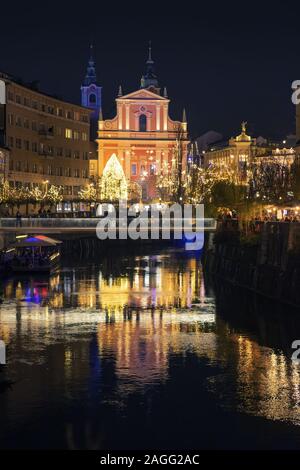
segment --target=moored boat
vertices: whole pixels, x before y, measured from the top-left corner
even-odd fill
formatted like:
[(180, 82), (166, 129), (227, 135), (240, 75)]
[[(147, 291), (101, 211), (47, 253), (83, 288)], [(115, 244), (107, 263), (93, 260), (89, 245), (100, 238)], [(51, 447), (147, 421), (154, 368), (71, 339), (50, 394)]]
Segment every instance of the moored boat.
[(14, 272), (50, 272), (58, 267), (60, 259), (60, 246), (62, 242), (58, 240), (42, 235), (29, 236), (25, 235), (17, 237), (16, 243), (11, 244), (9, 248), (10, 254), (10, 258), (8, 264), (9, 268)]

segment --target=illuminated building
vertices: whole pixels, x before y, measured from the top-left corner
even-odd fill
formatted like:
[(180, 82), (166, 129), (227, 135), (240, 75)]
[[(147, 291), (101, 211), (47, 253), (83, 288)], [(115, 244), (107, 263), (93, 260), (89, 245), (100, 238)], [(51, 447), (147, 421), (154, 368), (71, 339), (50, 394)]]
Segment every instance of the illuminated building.
[(7, 181), (9, 162), (9, 149), (4, 147), (1, 147), (1, 144), (0, 147), (0, 181)]
[(294, 162), (295, 153), (294, 148), (285, 148), (285, 142), (280, 144), (276, 143), (268, 142), (264, 139), (260, 138), (253, 138), (246, 133), (246, 123), (243, 121), (241, 132), (238, 136), (234, 137), (229, 140), (228, 145), (220, 145), (216, 144), (207, 151), (204, 155), (204, 166), (216, 166), (221, 171), (226, 169), (232, 175), (232, 179), (242, 183), (247, 181), (247, 170), (252, 163), (270, 163), (274, 162), (290, 166)]
[(124, 176), (128, 182), (138, 185), (143, 200), (157, 198), (157, 178), (161, 173), (166, 174), (171, 171), (172, 160), (179, 129), (183, 130), (183, 138), (181, 139), (183, 159), (185, 165), (187, 153), (187, 123), (185, 112), (183, 114), (182, 122), (172, 120), (169, 116), (169, 105), (170, 101), (167, 95), (166, 87), (161, 94), (153, 63), (150, 45), (148, 59), (146, 63), (146, 73), (142, 76), (140, 89), (131, 93), (124, 95), (120, 86), (116, 102), (117, 113), (113, 119), (104, 119), (100, 112), (98, 132), (98, 155), (97, 172), (93, 169), (95, 175), (101, 176), (110, 158), (117, 158), (123, 168)]
[(43, 187), (43, 182), (64, 187), (64, 201), (71, 201), (76, 198), (78, 193), (88, 182), (89, 175), (90, 129), (90, 117), (91, 111), (84, 107), (69, 103), (57, 98), (38, 91), (37, 84), (26, 85), (14, 77), (1, 73), (0, 78), (1, 97), (0, 102), (0, 145), (6, 145), (10, 150), (9, 169), (7, 178), (11, 186), (18, 188), (22, 186), (32, 188), (36, 186)]
[(300, 148), (300, 103), (296, 105), (296, 134), (297, 144)]

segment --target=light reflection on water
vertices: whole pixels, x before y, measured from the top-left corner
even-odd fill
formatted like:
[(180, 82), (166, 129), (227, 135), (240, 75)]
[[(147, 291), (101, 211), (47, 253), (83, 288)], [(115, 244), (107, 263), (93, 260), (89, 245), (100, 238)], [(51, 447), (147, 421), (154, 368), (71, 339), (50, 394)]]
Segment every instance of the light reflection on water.
[[(0, 335), (8, 346), (8, 375), (15, 383), (12, 389), (0, 395), (0, 408), (3, 426), (0, 432), (0, 446), (74, 447), (70, 442), (70, 430), (81, 419), (83, 424), (97, 417), (96, 432), (101, 434), (101, 445), (121, 447), (120, 442), (132, 448), (132, 443), (115, 431), (111, 436), (107, 426), (113, 418), (121, 428), (124, 421), (133, 434), (140, 432), (135, 426), (138, 412), (144, 417), (144, 438), (147, 443), (139, 444), (151, 448), (159, 437), (157, 429), (166, 427), (172, 444), (178, 441), (172, 436), (173, 418), (181, 413), (180, 406), (186, 409), (183, 419), (188, 419), (188, 431), (184, 427), (179, 433), (188, 435), (194, 428), (193, 439), (198, 435), (199, 447), (206, 442), (199, 429), (199, 421), (206, 412), (216, 422), (211, 424), (212, 428), (226, 426), (243, 416), (258, 416), (295, 425), (300, 423), (299, 402), (300, 367), (293, 364), (286, 352), (261, 344), (260, 338), (232, 326), (230, 322), (217, 314), (213, 295), (205, 288), (200, 260), (169, 252), (160, 255), (144, 256), (130, 256), (126, 259), (104, 259), (100, 267), (95, 266), (66, 268), (52, 278), (12, 279), (4, 284), (4, 302), (0, 307)], [(39, 438), (19, 436), (25, 424), (32, 424)], [(40, 430), (45, 416), (53, 412), (55, 416), (47, 417), (53, 421), (46, 433)], [(215, 432), (214, 439), (207, 444), (217, 448), (225, 445)], [(251, 422), (239, 424), (241, 435), (249, 433), (252, 426)], [(300, 443), (298, 428), (290, 426), (288, 431), (295, 434), (295, 441)], [(168, 406), (172, 407), (172, 415), (164, 415)], [(174, 393), (174, 382), (179, 392)], [(153, 428), (158, 436), (153, 437)], [(62, 425), (61, 433), (56, 430)]]

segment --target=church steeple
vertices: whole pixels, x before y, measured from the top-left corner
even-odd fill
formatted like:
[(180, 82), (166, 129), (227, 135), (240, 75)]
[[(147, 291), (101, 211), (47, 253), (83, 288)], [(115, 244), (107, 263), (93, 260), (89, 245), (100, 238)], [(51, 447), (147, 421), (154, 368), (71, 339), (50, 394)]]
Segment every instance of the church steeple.
[(90, 128), (91, 132), (91, 137), (95, 138), (97, 134), (98, 122), (99, 114), (101, 110), (102, 106), (102, 87), (98, 84), (96, 74), (93, 45), (90, 45), (90, 57), (88, 63), (86, 74), (81, 87), (81, 105), (93, 110), (91, 117), (91, 124)]
[(154, 62), (152, 59), (152, 50), (151, 41), (149, 41), (148, 56), (148, 58), (146, 62), (146, 73), (142, 76), (141, 81), (141, 88), (153, 89), (154, 92), (159, 93), (159, 88), (157, 76), (156, 77), (154, 66)]
[(96, 73), (95, 63), (93, 55), (93, 46), (91, 43), (90, 48), (90, 58), (88, 62), (87, 70), (83, 84), (84, 86), (88, 86), (92, 84), (97, 84), (97, 80)]

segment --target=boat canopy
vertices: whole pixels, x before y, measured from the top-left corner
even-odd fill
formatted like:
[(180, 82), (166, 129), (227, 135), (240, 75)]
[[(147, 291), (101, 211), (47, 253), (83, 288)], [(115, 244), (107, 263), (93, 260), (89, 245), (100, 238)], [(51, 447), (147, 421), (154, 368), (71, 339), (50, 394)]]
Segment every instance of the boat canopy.
[(62, 243), (61, 241), (42, 235), (34, 235), (32, 236), (25, 236), (16, 240), (17, 241), (10, 245), (10, 247), (16, 247), (14, 248), (21, 247), (53, 247)]

